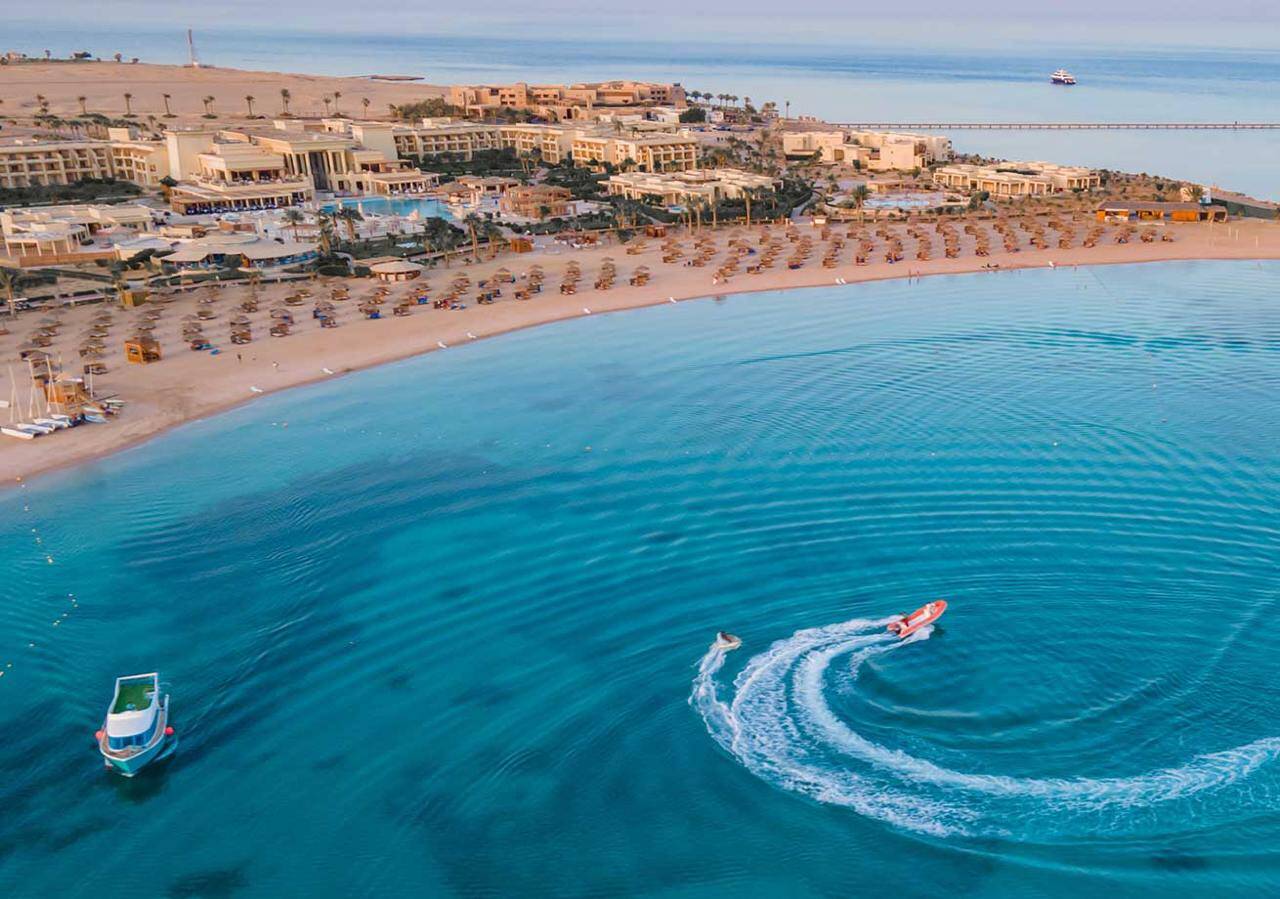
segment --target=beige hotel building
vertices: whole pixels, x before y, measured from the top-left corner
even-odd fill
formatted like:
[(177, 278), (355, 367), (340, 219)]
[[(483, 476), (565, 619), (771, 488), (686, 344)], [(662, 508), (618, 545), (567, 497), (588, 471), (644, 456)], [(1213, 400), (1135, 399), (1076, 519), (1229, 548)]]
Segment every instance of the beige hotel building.
[(1101, 175), (1092, 169), (1038, 162), (1004, 162), (992, 165), (957, 164), (942, 167), (934, 171), (933, 180), (939, 187), (968, 192), (985, 191), (996, 199), (1047, 195), (1059, 192), (1096, 189), (1101, 186)]

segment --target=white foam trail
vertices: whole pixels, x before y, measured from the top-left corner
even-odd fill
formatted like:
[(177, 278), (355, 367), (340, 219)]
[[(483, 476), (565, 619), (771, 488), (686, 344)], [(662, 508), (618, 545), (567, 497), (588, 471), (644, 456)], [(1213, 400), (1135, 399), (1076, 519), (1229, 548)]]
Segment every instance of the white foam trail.
[(839, 718), (827, 704), (827, 672), (833, 660), (849, 654), (852, 683), (868, 660), (930, 638), (933, 628), (926, 628), (901, 641), (880, 630), (890, 620), (855, 620), (799, 631), (750, 659), (735, 679), (731, 700), (720, 699), (716, 677), (725, 665), (726, 653), (713, 645), (699, 664), (690, 699), (716, 741), (755, 774), (776, 785), (910, 829), (937, 834), (976, 830), (1004, 834), (1021, 819), (1035, 818), (1040, 825), (1056, 831), (1123, 828), (1124, 818), (1097, 819), (1104, 810), (1118, 810), (1136, 824), (1135, 811), (1207, 794), (1241, 780), (1280, 757), (1280, 738), (1264, 738), (1235, 748), (1196, 756), (1189, 763), (1124, 778), (1026, 778), (956, 771), (869, 740)]

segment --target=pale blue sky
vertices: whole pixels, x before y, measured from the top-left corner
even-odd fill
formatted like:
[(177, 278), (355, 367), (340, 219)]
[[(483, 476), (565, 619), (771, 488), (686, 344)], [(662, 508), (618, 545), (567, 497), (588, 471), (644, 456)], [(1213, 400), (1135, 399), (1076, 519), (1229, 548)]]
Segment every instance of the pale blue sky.
[[(566, 36), (599, 34), (615, 37), (656, 37), (706, 40), (747, 37), (759, 40), (834, 41), (909, 41), (928, 44), (996, 42), (1122, 44), (1189, 44), (1280, 49), (1280, 0), (1030, 0), (988, 0), (965, 7), (950, 0), (914, 0), (908, 21), (867, 12), (884, 9), (886, 5), (834, 0), (809, 0), (802, 4), (765, 3), (758, 0), (647, 0), (644, 14), (604, 15), (601, 0), (550, 0), (454, 4), (408, 0), (371, 7), (348, 0), (225, 0), (215, 3), (162, 0), (57, 0), (33, 24), (83, 27), (88, 37), (96, 23), (116, 27), (134, 16), (143, 27), (229, 28), (235, 22), (255, 22), (259, 28), (292, 30), (349, 29), (366, 33), (387, 27), (395, 33), (479, 33), (495, 31), (510, 37), (546, 35)], [(774, 14), (779, 7), (789, 10), (785, 19)], [(19, 35), (23, 24), (10, 22)]]

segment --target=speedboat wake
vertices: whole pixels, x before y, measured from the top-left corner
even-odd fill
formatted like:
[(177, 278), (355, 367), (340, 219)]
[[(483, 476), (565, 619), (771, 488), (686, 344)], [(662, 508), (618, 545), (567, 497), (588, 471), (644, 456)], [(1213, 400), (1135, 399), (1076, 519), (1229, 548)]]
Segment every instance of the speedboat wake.
[(1140, 828), (1185, 826), (1187, 819), (1204, 823), (1223, 814), (1247, 814), (1274, 801), (1275, 781), (1245, 789), (1231, 788), (1280, 757), (1280, 738), (1265, 738), (1230, 749), (1198, 755), (1185, 764), (1125, 778), (1035, 778), (957, 771), (869, 739), (835, 713), (828, 702), (828, 672), (835, 660), (848, 659), (839, 669), (856, 688), (859, 670), (870, 660), (929, 639), (934, 628), (927, 625), (902, 640), (883, 631), (890, 620), (857, 619), (796, 632), (748, 660), (723, 697), (718, 677), (728, 652), (717, 640), (700, 661), (689, 700), (718, 744), (755, 775), (773, 785), (910, 830), (937, 835), (956, 834), (1025, 837), (1024, 827), (1038, 839), (1104, 832), (1117, 835)]

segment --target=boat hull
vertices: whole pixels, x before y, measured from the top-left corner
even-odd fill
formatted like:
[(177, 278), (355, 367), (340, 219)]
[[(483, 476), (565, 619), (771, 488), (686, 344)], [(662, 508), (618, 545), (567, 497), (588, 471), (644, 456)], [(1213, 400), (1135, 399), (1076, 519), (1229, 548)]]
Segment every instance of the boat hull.
[(107, 769), (126, 777), (132, 777), (148, 765), (167, 756), (176, 748), (177, 738), (169, 724), (169, 698), (166, 694), (160, 701), (160, 709), (155, 736), (150, 744), (135, 751), (115, 750), (109, 746), (107, 732), (108, 725), (105, 721), (102, 729), (97, 735), (99, 751)]
[(133, 777), (147, 765), (166, 755), (172, 750), (173, 738), (163, 736), (154, 745), (127, 757), (117, 757), (103, 753), (107, 768), (125, 777)]
[(889, 632), (900, 638), (907, 637), (938, 620), (946, 610), (948, 603), (944, 600), (938, 600), (920, 608), (911, 614), (890, 623), (887, 628)]

